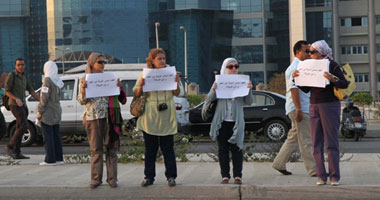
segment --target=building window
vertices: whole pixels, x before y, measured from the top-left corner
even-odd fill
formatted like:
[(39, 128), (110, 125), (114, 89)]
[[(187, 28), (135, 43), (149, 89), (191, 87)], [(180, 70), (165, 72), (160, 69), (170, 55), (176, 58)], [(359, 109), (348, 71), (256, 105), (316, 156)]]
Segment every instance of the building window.
[(325, 7), (332, 6), (331, 0), (306, 0), (306, 7)]
[[(380, 45), (377, 45), (377, 53), (380, 53)], [(380, 79), (379, 78), (379, 80), (380, 80)]]
[(221, 8), (225, 10), (232, 10), (235, 12), (239, 13), (256, 12), (261, 12), (262, 10), (262, 0), (222, 0), (221, 3)]
[(262, 37), (262, 19), (236, 19), (238, 20), (234, 20), (233, 31), (233, 37), (244, 38), (257, 38)]
[(263, 63), (263, 46), (261, 45), (252, 45), (248, 46), (234, 46), (232, 50), (233, 57), (237, 58), (239, 62), (239, 63), (243, 64), (252, 63)]
[(380, 24), (380, 16), (377, 16), (376, 19), (376, 24)]
[(368, 46), (366, 45), (360, 45), (358, 46), (344, 46), (341, 48), (341, 52), (342, 56), (344, 54), (368, 54)]
[(356, 26), (367, 26), (368, 24), (368, 18), (366, 17), (353, 17), (349, 18), (341, 18), (340, 22), (341, 24), (341, 26), (347, 26), (345, 27)]
[(355, 82), (369, 82), (369, 75), (367, 74), (354, 74), (355, 78)]

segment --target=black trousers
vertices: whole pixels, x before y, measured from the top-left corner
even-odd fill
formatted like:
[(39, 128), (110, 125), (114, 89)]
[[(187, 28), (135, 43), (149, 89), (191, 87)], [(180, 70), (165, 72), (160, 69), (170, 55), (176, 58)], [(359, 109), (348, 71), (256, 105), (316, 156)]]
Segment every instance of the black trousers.
[(173, 135), (165, 136), (157, 136), (148, 134), (143, 132), (145, 147), (145, 168), (144, 170), (145, 178), (154, 181), (155, 175), (156, 175), (155, 170), (155, 165), (158, 149), (159, 146), (163, 154), (166, 171), (165, 169), (165, 175), (167, 179), (172, 178), (177, 178), (177, 173), (176, 160), (174, 150), (174, 140)]
[(53, 125), (51, 126), (44, 123), (41, 123), (42, 127), (43, 127), (44, 141), (44, 146), (46, 154), (44, 162), (49, 163), (55, 163), (58, 161), (64, 161), (63, 156), (62, 144), (59, 130), (60, 126), (59, 124)]
[(233, 128), (235, 124), (235, 122), (228, 122), (224, 121), (220, 130), (219, 129), (219, 134), (217, 138), (218, 148), (218, 152), (219, 162), (221, 170), (221, 174), (223, 178), (226, 177), (231, 178), (230, 175), (230, 158), (229, 153), (231, 152), (232, 156), (233, 170), (233, 177), (242, 177), (243, 156), (243, 152), (242, 151), (236, 144), (232, 144), (228, 142), (233, 133)]
[(21, 149), (21, 144), (22, 138), (24, 133), (28, 131), (27, 128), (27, 122), (28, 112), (28, 108), (24, 105), (20, 107), (16, 105), (10, 105), (10, 109), (12, 113), (16, 119), (16, 130), (14, 134), (10, 139), (8, 145), (9, 148), (12, 149), (15, 154), (19, 154), (21, 152), (20, 147)]

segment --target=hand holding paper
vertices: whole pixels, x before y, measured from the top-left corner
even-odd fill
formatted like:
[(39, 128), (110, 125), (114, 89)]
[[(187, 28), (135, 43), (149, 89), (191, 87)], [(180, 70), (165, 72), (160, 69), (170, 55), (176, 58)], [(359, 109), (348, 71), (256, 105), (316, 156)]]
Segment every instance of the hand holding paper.
[[(292, 75), (294, 77), (295, 83), (298, 86), (305, 86), (314, 87), (325, 88), (328, 83), (329, 85), (329, 80), (327, 80), (324, 76), (324, 72), (328, 72), (329, 71), (329, 67), (330, 61), (327, 59), (320, 59), (322, 60), (314, 59), (309, 59), (304, 61), (300, 61), (297, 67), (297, 69)], [(294, 73), (297, 71), (298, 71), (298, 73)]]
[(175, 67), (165, 67), (167, 68), (154, 69), (144, 68), (143, 71), (143, 76), (144, 80), (143, 91), (145, 92), (156, 91), (175, 90), (177, 89), (177, 85), (176, 78), (177, 75)]
[(227, 99), (244, 96), (248, 95), (249, 89), (248, 85), (249, 81), (249, 76), (247, 75), (216, 75), (215, 80), (216, 78), (216, 83), (215, 87), (216, 95), (218, 99)]
[(120, 90), (118, 86), (117, 85), (117, 76), (112, 72), (106, 72), (102, 73), (98, 73), (86, 74), (86, 98), (90, 98), (108, 96), (113, 96), (118, 95), (120, 94)]

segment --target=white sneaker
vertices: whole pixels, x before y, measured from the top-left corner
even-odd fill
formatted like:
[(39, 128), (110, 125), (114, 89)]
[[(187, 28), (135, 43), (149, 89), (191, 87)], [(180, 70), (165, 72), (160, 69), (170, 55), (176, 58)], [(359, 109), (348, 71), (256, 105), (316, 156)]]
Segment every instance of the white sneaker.
[(339, 181), (331, 181), (330, 185), (333, 186), (339, 186), (339, 184), (340, 186)]
[(43, 166), (55, 166), (56, 164), (57, 163), (52, 163), (42, 162), (38, 165)]
[(56, 164), (59, 165), (64, 165), (66, 163), (63, 161), (57, 161)]

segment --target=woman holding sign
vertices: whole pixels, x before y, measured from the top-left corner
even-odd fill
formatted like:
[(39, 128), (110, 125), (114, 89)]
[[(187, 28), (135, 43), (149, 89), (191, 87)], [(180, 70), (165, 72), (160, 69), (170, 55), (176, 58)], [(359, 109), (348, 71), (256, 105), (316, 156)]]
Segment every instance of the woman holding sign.
[[(159, 146), (163, 154), (166, 171), (164, 172), (168, 182), (168, 185), (172, 187), (176, 185), (175, 180), (177, 176), (176, 160), (174, 150), (174, 144), (173, 135), (177, 133), (176, 109), (173, 100), (173, 96), (177, 96), (180, 92), (179, 81), (179, 77), (177, 73), (175, 80), (177, 83), (177, 88), (174, 90), (156, 91), (144, 92), (143, 87), (145, 84), (145, 80), (142, 73), (140, 75), (133, 89), (134, 95), (139, 98), (143, 94), (146, 98), (145, 110), (142, 115), (138, 117), (137, 124), (137, 128), (143, 132), (145, 147), (145, 167), (144, 171), (145, 177), (141, 185), (141, 186), (145, 187), (153, 184), (155, 176), (155, 162)], [(166, 67), (166, 57), (165, 52), (161, 49), (152, 49), (149, 53), (149, 55), (146, 59), (147, 67), (151, 69), (160, 69)]]
[[(109, 128), (107, 120), (109, 104), (109, 96), (86, 98), (86, 91), (87, 83), (85, 79), (86, 75), (80, 79), (78, 101), (81, 105), (85, 105), (83, 121), (87, 133), (91, 154), (91, 180), (90, 187), (95, 188), (102, 184), (103, 166), (103, 143), (105, 144), (106, 148), (107, 181), (110, 187), (117, 187), (117, 147), (115, 144), (116, 140), (112, 140), (109, 134)], [(97, 73), (103, 73), (105, 62), (104, 56), (99, 53), (91, 53), (87, 61), (86, 74)], [(121, 83), (118, 79), (117, 86), (122, 89)]]
[[(216, 91), (217, 85), (215, 81), (208, 95), (205, 103), (217, 100), (217, 104), (210, 131), (210, 136), (213, 140), (217, 140), (218, 146), (218, 155), (222, 178), (221, 184), (228, 184), (230, 177), (230, 163), (229, 153), (231, 152), (232, 156), (234, 184), (242, 184), (243, 149), (244, 133), (245, 126), (244, 117), (243, 106), (252, 104), (253, 101), (252, 86), (251, 80), (248, 84), (249, 91), (247, 96), (230, 99), (218, 99), (216, 98)], [(222, 75), (228, 75), (237, 74), (239, 70), (239, 66), (237, 60), (233, 58), (228, 58), (223, 61), (220, 73)]]
[[(332, 51), (324, 40), (320, 40), (313, 43), (310, 48), (309, 54), (312, 59), (329, 59), (330, 62), (329, 67), (329, 73), (324, 71), (323, 77), (331, 82), (325, 88), (313, 87), (301, 87), (299, 88), (305, 92), (311, 91), (310, 102), (310, 109), (309, 113), (310, 117), (310, 125), (312, 137), (313, 149), (313, 154), (316, 164), (316, 173), (318, 177), (317, 185), (325, 185), (327, 180), (327, 176), (329, 176), (331, 186), (338, 186), (340, 178), (339, 161), (340, 158), (339, 153), (338, 133), (340, 124), (340, 118), (341, 108), (339, 99), (334, 94), (334, 87), (341, 88), (347, 88), (348, 84), (338, 64), (333, 59), (331, 55)], [(324, 162), (324, 145), (325, 141), (328, 155), (329, 174), (326, 173)], [(293, 77), (299, 76), (299, 71), (295, 70), (293, 73)], [(334, 78), (335, 75), (338, 79)]]

